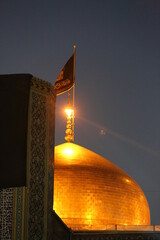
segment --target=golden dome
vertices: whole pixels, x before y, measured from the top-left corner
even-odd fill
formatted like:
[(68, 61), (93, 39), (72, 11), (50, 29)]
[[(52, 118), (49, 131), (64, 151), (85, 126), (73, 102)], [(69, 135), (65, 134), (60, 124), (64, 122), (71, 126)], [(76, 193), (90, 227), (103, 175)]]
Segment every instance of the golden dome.
[(148, 204), (144, 194), (138, 184), (122, 170), (101, 156), (87, 149), (72, 143), (65, 143), (55, 147), (54, 185), (54, 210), (66, 224), (69, 227), (73, 229), (90, 229), (94, 230), (105, 229), (105, 225), (111, 225), (115, 224), (120, 225), (150, 225), (150, 213)]

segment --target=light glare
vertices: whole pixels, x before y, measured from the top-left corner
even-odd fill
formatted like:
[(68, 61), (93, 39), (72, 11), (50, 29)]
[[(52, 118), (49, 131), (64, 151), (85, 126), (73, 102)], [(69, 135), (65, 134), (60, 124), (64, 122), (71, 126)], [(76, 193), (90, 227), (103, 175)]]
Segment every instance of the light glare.
[(67, 108), (66, 110), (65, 108), (65, 111), (68, 117), (70, 117), (73, 113), (73, 109), (71, 109)]
[(67, 149), (64, 149), (63, 154), (66, 155), (70, 156), (74, 153), (73, 149), (69, 148), (65, 148)]

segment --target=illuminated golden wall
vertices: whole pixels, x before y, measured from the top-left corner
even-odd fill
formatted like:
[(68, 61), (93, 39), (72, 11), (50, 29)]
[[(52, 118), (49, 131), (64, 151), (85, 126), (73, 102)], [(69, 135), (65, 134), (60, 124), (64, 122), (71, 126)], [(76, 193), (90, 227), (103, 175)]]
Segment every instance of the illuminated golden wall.
[(65, 143), (55, 147), (55, 154), (54, 200), (54, 209), (56, 212), (68, 226), (73, 229), (105, 229), (105, 226), (109, 224), (126, 225), (146, 225), (150, 224), (150, 215), (148, 203), (143, 192), (136, 182), (124, 172), (106, 159), (84, 148), (72, 143)]

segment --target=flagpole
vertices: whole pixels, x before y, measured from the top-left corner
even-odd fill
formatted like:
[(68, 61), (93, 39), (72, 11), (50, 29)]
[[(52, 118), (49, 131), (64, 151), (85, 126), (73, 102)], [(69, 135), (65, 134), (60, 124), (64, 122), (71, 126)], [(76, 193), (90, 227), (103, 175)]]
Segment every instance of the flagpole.
[(73, 124), (72, 128), (73, 134), (73, 143), (74, 141), (74, 125), (75, 111), (75, 57), (76, 45), (74, 45), (74, 55), (73, 70), (73, 83), (74, 81), (73, 88)]

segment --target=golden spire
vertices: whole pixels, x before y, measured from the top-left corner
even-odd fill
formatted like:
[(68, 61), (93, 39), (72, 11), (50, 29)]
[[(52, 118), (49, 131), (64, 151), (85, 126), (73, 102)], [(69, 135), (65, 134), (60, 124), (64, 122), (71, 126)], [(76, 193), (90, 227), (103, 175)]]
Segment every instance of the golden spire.
[(68, 93), (68, 106), (65, 110), (67, 117), (66, 131), (64, 132), (66, 133), (65, 138), (66, 141), (69, 142), (73, 141), (74, 139), (72, 131), (72, 125), (73, 127), (72, 123), (73, 124), (74, 111), (70, 106), (70, 95), (71, 95), (69, 91)]
[(70, 95), (71, 95), (69, 91), (68, 92), (68, 106), (66, 110), (65, 108), (65, 110), (67, 117), (66, 132), (65, 130), (66, 134), (65, 139), (67, 142), (72, 142), (70, 141), (74, 142), (74, 124), (75, 126), (74, 119), (75, 116), (74, 115), (75, 102), (74, 104), (75, 100), (75, 55), (76, 45), (74, 45), (74, 52), (73, 69), (73, 87), (72, 85), (73, 91), (73, 99), (72, 97), (73, 105), (71, 109), (70, 104)]

